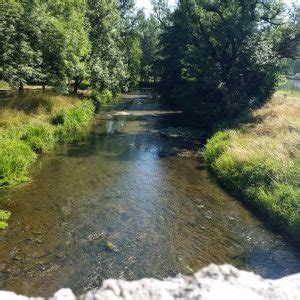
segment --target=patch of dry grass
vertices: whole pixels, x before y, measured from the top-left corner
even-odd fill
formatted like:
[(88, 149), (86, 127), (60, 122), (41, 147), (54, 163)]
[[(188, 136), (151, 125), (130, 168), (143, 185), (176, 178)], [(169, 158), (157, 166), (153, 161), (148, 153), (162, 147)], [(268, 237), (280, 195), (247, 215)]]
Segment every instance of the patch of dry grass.
[(281, 97), (275, 96), (268, 104), (253, 113), (253, 118), (254, 122), (243, 125), (241, 129), (233, 130), (229, 131), (231, 143), (230, 150), (231, 153), (236, 153), (239, 158), (251, 159), (251, 157), (264, 154), (277, 159), (289, 160), (293, 158), (300, 149), (300, 98), (293, 98), (289, 97), (285, 99)]

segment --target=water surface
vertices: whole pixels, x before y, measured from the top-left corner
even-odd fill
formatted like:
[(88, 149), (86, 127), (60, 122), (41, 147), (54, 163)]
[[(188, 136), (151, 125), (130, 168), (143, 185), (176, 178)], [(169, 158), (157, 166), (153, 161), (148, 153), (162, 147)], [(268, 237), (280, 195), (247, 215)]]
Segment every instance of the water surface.
[(61, 287), (71, 287), (78, 295), (101, 284), (102, 280), (107, 278), (138, 279), (144, 277), (162, 278), (182, 273), (187, 274), (211, 263), (230, 263), (240, 268), (254, 271), (267, 278), (277, 278), (300, 271), (300, 254), (281, 238), (270, 231), (237, 201), (218, 187), (194, 155), (199, 146), (201, 132), (175, 126), (181, 114), (163, 109), (142, 92), (136, 92), (124, 98), (118, 108), (99, 114), (94, 130), (88, 138), (79, 144), (57, 147), (54, 153), (41, 156), (33, 167), (31, 182), (12, 189), (0, 190), (0, 205), (13, 212), (8, 229), (0, 232), (0, 288), (32, 296), (48, 296)]

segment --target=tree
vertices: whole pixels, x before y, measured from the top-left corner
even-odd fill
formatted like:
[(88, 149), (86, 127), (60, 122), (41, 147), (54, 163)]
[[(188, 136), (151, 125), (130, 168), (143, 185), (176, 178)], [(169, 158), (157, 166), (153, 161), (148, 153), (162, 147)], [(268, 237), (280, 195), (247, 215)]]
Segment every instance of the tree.
[(42, 58), (42, 54), (39, 48), (41, 35), (40, 26), (41, 28), (42, 18), (37, 0), (26, 0), (20, 1), (14, 0), (0, 1), (0, 79), (7, 81), (11, 86), (19, 87), (19, 91), (23, 91), (24, 84), (30, 81), (35, 81), (43, 78), (43, 73), (41, 68)]
[(253, 0), (246, 1), (234, 0), (209, 1), (199, 0), (181, 0), (171, 19), (172, 23), (166, 27), (160, 41), (161, 71), (161, 80), (160, 89), (163, 96), (186, 110), (196, 112), (201, 118), (201, 123), (212, 124), (214, 120), (231, 119), (248, 110), (263, 104), (273, 93), (285, 58), (292, 55), (292, 46), (295, 35), (293, 25), (285, 14), (285, 8), (281, 2), (276, 0), (261, 1)]
[(155, 82), (158, 76), (155, 64), (157, 60), (157, 48), (159, 41), (160, 25), (156, 18), (152, 14), (148, 19), (144, 19), (144, 22), (142, 28), (141, 46), (142, 50), (141, 65), (141, 78), (144, 83), (150, 83), (151, 81)]
[(127, 67), (128, 76), (127, 81), (128, 87), (131, 88), (135, 87), (138, 83), (140, 79), (141, 57), (142, 53), (141, 44), (141, 32), (140, 27), (141, 21), (143, 17), (143, 12), (135, 8), (135, 0), (120, 0), (121, 25), (121, 29), (122, 47), (124, 55), (124, 60)]
[(118, 0), (88, 0), (88, 16), (90, 24), (90, 38), (92, 46), (91, 54), (89, 62), (90, 76), (90, 80), (92, 87), (98, 90), (111, 89), (113, 93), (117, 93), (126, 87), (127, 77), (128, 79), (127, 67), (124, 59), (124, 55), (122, 47), (121, 34), (121, 20)]
[(74, 93), (77, 93), (78, 88), (84, 78), (89, 75), (88, 68), (88, 61), (91, 48), (91, 44), (89, 38), (89, 26), (87, 18), (87, 5), (85, 0), (48, 0), (43, 1), (46, 5), (47, 16), (44, 20), (45, 22), (41, 47), (43, 55), (43, 68), (46, 72), (48, 81), (65, 82), (69, 84), (73, 81), (74, 87)]

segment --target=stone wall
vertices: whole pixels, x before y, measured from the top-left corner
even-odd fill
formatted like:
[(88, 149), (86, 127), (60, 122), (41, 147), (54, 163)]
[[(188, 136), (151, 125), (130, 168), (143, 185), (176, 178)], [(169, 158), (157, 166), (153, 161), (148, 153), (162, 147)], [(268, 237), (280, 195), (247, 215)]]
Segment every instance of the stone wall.
[[(77, 299), (84, 300), (152, 300), (190, 299), (213, 300), (217, 299), (244, 300), (268, 299), (285, 300), (293, 300), (300, 299), (300, 274), (291, 276), (277, 280), (268, 280), (264, 279), (259, 276), (249, 272), (241, 271), (229, 265), (218, 266), (214, 265), (210, 266), (200, 271), (193, 276), (189, 277), (185, 276), (179, 276), (176, 278), (171, 278), (161, 281), (154, 279), (144, 279), (137, 281), (129, 282), (121, 280), (108, 280), (104, 281), (100, 289), (91, 291), (84, 295), (77, 298), (73, 295), (72, 291), (68, 289), (63, 289), (57, 292), (51, 299), (56, 300), (73, 300)], [(0, 292), (0, 300), (28, 300), (29, 298), (8, 292)]]

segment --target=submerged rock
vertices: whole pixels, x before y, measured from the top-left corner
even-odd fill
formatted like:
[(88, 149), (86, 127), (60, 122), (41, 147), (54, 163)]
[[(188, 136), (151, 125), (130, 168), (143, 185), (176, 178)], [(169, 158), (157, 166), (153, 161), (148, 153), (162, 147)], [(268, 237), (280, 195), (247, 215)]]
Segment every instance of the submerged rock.
[[(229, 265), (218, 266), (214, 265), (210, 265), (192, 276), (180, 276), (162, 281), (154, 279), (145, 279), (130, 282), (121, 280), (108, 280), (104, 281), (100, 289), (91, 291), (84, 295), (76, 298), (70, 289), (63, 289), (54, 294), (53, 300), (73, 300), (77, 299), (86, 300), (120, 300), (124, 299), (131, 300), (186, 299), (190, 300), (194, 299), (209, 300), (227, 299), (234, 300), (254, 300), (263, 299), (290, 300), (299, 299), (300, 291), (300, 274), (294, 275), (277, 280), (268, 280), (261, 277), (250, 272), (241, 271)], [(29, 298), (12, 293), (8, 292), (0, 292), (0, 299), (15, 300), (29, 300)], [(32, 300), (38, 298), (30, 298)]]

